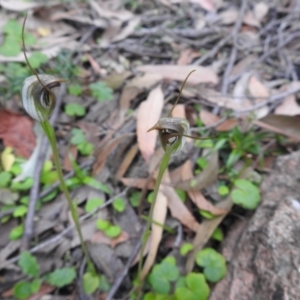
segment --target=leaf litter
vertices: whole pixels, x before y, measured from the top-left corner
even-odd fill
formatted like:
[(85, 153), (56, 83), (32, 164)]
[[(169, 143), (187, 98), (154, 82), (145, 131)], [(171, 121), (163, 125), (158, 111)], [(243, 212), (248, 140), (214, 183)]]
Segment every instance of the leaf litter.
[[(145, 191), (145, 197), (154, 187), (157, 162), (160, 157), (155, 150), (159, 147), (155, 132), (145, 133), (165, 112), (165, 101), (173, 100), (177, 94), (178, 85), (192, 69), (196, 73), (189, 78), (179, 105), (174, 110), (174, 116), (188, 118), (193, 128), (192, 133), (201, 136), (196, 124), (200, 120), (207, 130), (216, 130), (217, 134), (230, 134), (234, 128), (245, 128), (254, 127), (255, 133), (274, 132), (299, 142), (299, 107), (298, 102), (300, 87), (298, 83), (297, 40), (296, 16), (291, 5), (274, 8), (281, 17), (274, 22), (270, 14), (271, 6), (264, 2), (252, 2), (242, 11), (240, 7), (226, 1), (205, 0), (177, 1), (161, 0), (154, 4), (147, 3), (144, 7), (122, 6), (120, 1), (98, 2), (90, 0), (86, 3), (72, 4), (65, 2), (56, 5), (7, 1), (0, 1), (0, 6), (21, 24), (23, 18), (19, 11), (29, 12), (27, 31), (35, 36), (37, 42), (28, 48), (28, 56), (37, 51), (45, 54), (49, 61), (40, 63), (44, 71), (60, 65), (56, 72), (61, 73), (76, 67), (76, 76), (70, 72), (70, 82), (77, 81), (82, 88), (81, 95), (73, 96), (63, 104), (73, 102), (83, 105), (87, 110), (86, 116), (65, 120), (61, 109), (56, 126), (56, 134), (60, 144), (61, 158), (67, 157), (64, 150), (69, 148), (68, 133), (74, 127), (82, 127), (88, 141), (92, 142), (95, 148), (90, 166), (94, 179), (109, 187), (113, 191), (112, 195), (100, 192), (106, 203), (113, 202), (113, 197), (119, 194), (130, 198), (132, 192)], [(196, 159), (203, 154), (194, 140), (188, 139), (186, 152), (172, 158), (169, 170), (165, 175), (155, 210), (154, 219), (163, 225), (174, 218), (180, 222), (184, 229), (183, 240), (193, 241), (194, 249), (185, 262), (188, 273), (193, 269), (196, 252), (208, 243), (213, 232), (230, 211), (233, 205), (230, 197), (217, 203), (209, 192), (225, 180), (219, 172), (224, 163), (223, 149), (211, 152), (207, 159), (207, 166), (197, 175)], [(89, 243), (93, 258), (113, 284), (115, 278), (109, 268), (111, 263), (116, 273), (125, 266), (118, 257), (128, 259), (133, 246), (132, 241), (140, 238), (140, 231), (129, 230), (129, 225), (121, 221), (121, 234), (116, 238), (109, 238), (96, 229), (95, 222), (100, 216), (117, 222), (117, 213), (129, 217), (140, 228), (139, 210), (133, 208), (130, 214), (100, 207), (94, 212), (84, 212), (84, 205), (90, 198), (90, 188), (74, 184), (74, 197), (77, 201), (85, 240)], [(11, 156), (29, 158), (34, 151), (36, 140), (33, 130), (33, 123), (27, 116), (14, 113), (20, 110), (18, 94), (10, 91), (23, 80), (16, 81), (8, 76), (5, 69), (24, 61), (23, 53), (12, 56), (1, 55), (0, 60), (6, 67), (0, 69), (0, 105), (6, 108), (0, 110), (1, 167), (8, 172), (15, 167)], [(60, 193), (56, 191), (53, 202), (41, 204), (41, 210), (34, 215), (39, 218), (30, 249), (38, 257), (44, 253), (50, 253), (59, 259), (69, 252), (75, 258), (79, 242), (72, 230), (72, 223), (68, 211), (61, 203)], [(155, 255), (165, 253), (163, 227), (153, 223), (151, 239), (144, 254), (148, 253), (146, 270), (156, 264)], [(17, 252), (21, 249), (21, 240), (9, 241), (9, 232), (5, 232), (7, 242), (0, 250), (0, 265), (5, 278), (9, 268), (18, 260)], [(102, 81), (114, 90), (115, 101), (98, 104), (89, 91), (89, 84)], [(31, 194), (27, 191), (12, 192), (7, 188), (1, 188), (0, 195), (13, 199), (9, 204), (14, 205), (23, 197)], [(215, 217), (210, 220), (204, 220), (197, 214), (199, 209), (212, 213)], [(21, 220), (8, 215), (8, 228), (21, 224)], [(43, 284), (37, 295), (41, 297), (54, 291)], [(0, 290), (1, 297), (12, 294), (12, 283), (5, 290)], [(78, 163), (86, 162), (90, 157), (77, 154), (76, 159)], [(147, 214), (146, 199), (141, 199), (141, 211)], [(231, 140), (226, 151), (235, 149), (239, 144)], [(186, 193), (188, 199), (184, 203), (178, 193), (178, 189)], [(188, 8), (194, 11), (183, 20), (182, 14)], [(1, 29), (9, 19), (5, 16), (0, 23)], [(98, 252), (108, 251), (110, 256), (102, 257)], [(78, 183), (75, 172), (69, 178)], [(72, 262), (74, 266), (80, 267), (78, 259)], [(270, 141), (266, 140), (263, 145), (267, 150)], [(0, 202), (0, 216), (5, 204)], [(124, 279), (125, 290), (131, 290)], [(71, 51), (72, 56), (63, 56), (67, 51)], [(10, 146), (13, 152), (4, 152)], [(73, 166), (66, 163), (67, 170)], [(284, 22), (287, 26), (279, 29)], [(102, 298), (107, 294), (102, 291)]]

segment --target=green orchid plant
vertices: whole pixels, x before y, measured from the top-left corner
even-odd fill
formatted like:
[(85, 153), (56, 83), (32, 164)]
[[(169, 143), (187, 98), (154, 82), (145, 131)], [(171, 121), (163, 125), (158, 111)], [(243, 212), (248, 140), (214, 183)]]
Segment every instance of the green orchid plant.
[(71, 199), (71, 197), (64, 180), (62, 169), (60, 162), (55, 133), (53, 128), (48, 120), (52, 113), (56, 103), (56, 96), (52, 89), (60, 86), (62, 82), (67, 82), (68, 80), (54, 76), (45, 74), (38, 74), (30, 65), (26, 52), (24, 38), (24, 30), (27, 16), (26, 15), (22, 29), (22, 36), (23, 50), (26, 62), (33, 75), (25, 79), (22, 89), (22, 103), (25, 110), (32, 118), (39, 122), (45, 133), (48, 139), (52, 149), (55, 166), (58, 174), (61, 188), (67, 200), (68, 204), (80, 241), (82, 250), (87, 260), (88, 267), (92, 273), (96, 274), (95, 268), (91, 260), (86, 246), (83, 237), (76, 205)]

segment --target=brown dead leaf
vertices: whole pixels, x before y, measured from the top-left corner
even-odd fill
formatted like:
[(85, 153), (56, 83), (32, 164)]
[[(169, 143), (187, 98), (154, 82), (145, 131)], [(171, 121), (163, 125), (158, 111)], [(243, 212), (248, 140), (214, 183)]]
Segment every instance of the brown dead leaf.
[(217, 131), (222, 132), (226, 132), (231, 130), (236, 126), (239, 124), (238, 120), (234, 119), (227, 119), (215, 128), (216, 130)]
[[(255, 103), (257, 104), (258, 103), (265, 102), (270, 95), (269, 89), (268, 89), (266, 85), (262, 82), (254, 75), (250, 77), (248, 84), (248, 89), (251, 95), (251, 96), (255, 98)], [(269, 113), (269, 108), (266, 106), (259, 108), (254, 111), (256, 118), (261, 118), (265, 116)]]
[(129, 240), (129, 236), (127, 232), (123, 231), (121, 233), (118, 237), (114, 238), (110, 238), (107, 236), (101, 231), (96, 231), (91, 238), (91, 243), (99, 244), (102, 243), (109, 245), (113, 248), (115, 248), (117, 245), (126, 241)]
[(89, 61), (90, 64), (92, 68), (95, 72), (97, 74), (102, 75), (100, 76), (105, 76), (107, 73), (106, 69), (100, 67), (99, 63), (97, 62), (90, 53), (85, 53), (85, 55)]
[(135, 156), (137, 155), (138, 151), (138, 145), (136, 144), (134, 144), (126, 154), (122, 162), (117, 171), (116, 176), (119, 179), (124, 176), (124, 175), (131, 164)]
[(285, 99), (282, 103), (282, 104), (277, 107), (276, 108), (274, 113), (277, 115), (287, 115), (292, 116), (299, 115), (300, 113), (300, 107), (296, 100), (296, 98), (294, 94), (292, 95), (285, 97)]
[[(205, 198), (200, 191), (194, 190), (188, 190), (187, 192), (192, 201), (193, 201), (198, 208), (209, 212), (213, 214), (213, 215), (217, 215), (224, 214), (226, 211), (223, 210), (217, 207), (216, 207)], [(192, 167), (193, 169), (192, 163), (189, 159), (182, 165), (181, 172), (182, 181), (189, 180), (194, 177), (193, 176)]]
[(267, 14), (269, 10), (269, 7), (267, 3), (265, 2), (259, 2), (254, 5), (254, 14), (256, 18), (258, 21), (262, 21), (263, 19)]
[(137, 139), (139, 148), (142, 156), (148, 164), (155, 150), (156, 141), (157, 137), (157, 131), (153, 131), (147, 132), (159, 119), (163, 108), (164, 102), (164, 97), (160, 84), (150, 92), (146, 100), (140, 104), (137, 115)]
[(163, 230), (163, 226), (165, 222), (167, 211), (167, 200), (166, 196), (161, 192), (162, 188), (160, 187), (158, 192), (157, 197), (154, 208), (153, 215), (153, 221), (151, 225), (152, 231), (149, 251), (142, 270), (141, 274), (141, 278), (145, 278), (149, 272), (155, 261), (156, 256), (159, 245), (162, 238)]
[(248, 88), (250, 93), (253, 97), (258, 98), (257, 101), (258, 102), (262, 101), (266, 101), (266, 100), (270, 95), (269, 88), (268, 90), (267, 86), (254, 75), (252, 76), (251, 76), (248, 82)]
[[(217, 123), (220, 119), (220, 117), (215, 115), (208, 111), (203, 109), (200, 110), (199, 116), (202, 122), (205, 126), (212, 126)], [(229, 131), (235, 127), (238, 123), (238, 120), (234, 119), (227, 119), (214, 128), (216, 129), (214, 130), (221, 132), (225, 132)]]
[(211, 153), (209, 158), (207, 167), (200, 173), (194, 177), (188, 180), (184, 180), (180, 182), (175, 183), (171, 184), (176, 187), (185, 191), (189, 191), (193, 190), (195, 191), (200, 190), (208, 186), (213, 182), (216, 180), (218, 173), (219, 168), (218, 159), (218, 152), (215, 152)]
[(248, 25), (251, 26), (255, 27), (259, 27), (261, 26), (260, 22), (254, 14), (254, 12), (252, 11), (248, 11), (245, 15), (243, 21), (243, 23)]
[(130, 101), (132, 100), (138, 95), (144, 91), (151, 88), (152, 87), (162, 80), (162, 76), (159, 74), (143, 74), (145, 75), (138, 76), (127, 82), (122, 91), (122, 93), (120, 99), (120, 108), (123, 113), (126, 113), (130, 106)]
[(153, 190), (155, 185), (155, 183), (154, 179), (151, 179), (148, 184), (148, 179), (146, 178), (128, 178), (122, 177), (124, 178), (120, 178), (120, 180), (125, 186), (134, 187), (139, 189), (143, 189), (147, 184), (147, 188), (150, 190)]
[(63, 168), (65, 171), (69, 171), (73, 170), (72, 163), (71, 163), (69, 155), (71, 154), (72, 159), (74, 159), (76, 161), (78, 153), (78, 150), (76, 146), (74, 145), (70, 145), (64, 157), (63, 164)]
[(167, 198), (168, 202), (168, 206), (170, 210), (173, 217), (177, 219), (184, 225), (188, 228), (193, 231), (197, 231), (199, 227), (199, 224), (191, 213), (181, 200), (177, 194), (174, 188), (168, 185), (167, 184), (171, 184), (170, 179), (169, 172), (167, 171), (166, 170), (164, 178), (164, 182), (168, 183), (166, 184), (161, 184), (162, 188), (161, 189), (164, 194)]
[[(275, 114), (281, 115), (285, 115), (294, 116), (300, 114), (300, 107), (297, 102), (295, 94), (291, 94), (291, 95), (286, 96), (284, 100), (275, 110)], [(283, 92), (297, 87), (300, 86), (300, 82), (299, 81), (297, 82), (293, 82), (289, 84), (283, 86), (280, 90)]]
[(209, 126), (213, 125), (220, 120), (220, 117), (204, 109), (201, 109), (200, 114), (199, 112), (199, 117), (201, 121), (205, 126)]
[(105, 164), (107, 158), (111, 153), (124, 139), (129, 137), (133, 135), (131, 134), (127, 134), (120, 136), (113, 139), (108, 142), (102, 147), (96, 151), (98, 154), (95, 161), (93, 165), (92, 172), (93, 175), (97, 174), (101, 171)]
[(247, 69), (258, 59), (256, 55), (247, 55), (244, 59), (240, 60), (233, 68), (230, 74), (230, 76), (234, 76), (241, 73)]
[(210, 67), (194, 66), (188, 65), (190, 66), (172, 65), (144, 65), (137, 67), (137, 70), (148, 73), (160, 74), (164, 79), (173, 80), (184, 81), (186, 77), (192, 70), (197, 71), (190, 76), (188, 81), (189, 85), (197, 85), (201, 83), (207, 83), (215, 85), (218, 83), (219, 79), (215, 71)]
[(25, 158), (29, 158), (34, 149), (36, 143), (36, 139), (35, 135), (33, 131), (33, 120), (26, 116), (18, 114), (2, 109), (0, 112), (0, 137), (3, 141), (4, 146), (7, 147), (11, 146), (15, 150), (17, 155)]
[(259, 120), (254, 121), (254, 124), (271, 131), (288, 136), (289, 137), (298, 141), (300, 140), (300, 118), (299, 116), (295, 116), (277, 115), (271, 114)]
[(230, 25), (235, 23), (238, 16), (238, 10), (235, 8), (230, 8), (226, 10), (218, 14), (220, 15), (218, 15), (220, 22), (220, 24), (225, 25)]
[(233, 101), (242, 105), (247, 102), (249, 102), (249, 101), (246, 97), (246, 93), (248, 84), (251, 74), (251, 72), (247, 72), (243, 74), (236, 83), (233, 89), (233, 94), (234, 98)]
[(200, 56), (199, 51), (195, 51), (195, 50), (191, 48), (188, 48), (181, 51), (180, 56), (177, 62), (178, 65), (186, 65), (190, 64), (193, 60), (194, 59)]

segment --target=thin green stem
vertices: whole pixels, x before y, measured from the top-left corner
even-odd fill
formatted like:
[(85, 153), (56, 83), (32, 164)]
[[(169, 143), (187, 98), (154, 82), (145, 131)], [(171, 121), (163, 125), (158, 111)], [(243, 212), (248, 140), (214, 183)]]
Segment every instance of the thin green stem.
[(153, 214), (154, 209), (159, 189), (163, 176), (164, 173), (169, 163), (171, 155), (171, 152), (165, 152), (161, 162), (159, 170), (154, 189), (153, 201), (152, 201), (149, 214), (146, 225), (145, 231), (142, 238), (142, 242), (140, 256), (138, 267), (138, 273), (139, 287), (138, 287), (140, 292), (141, 291), (143, 287), (144, 278), (141, 278), (142, 265), (143, 259), (143, 255), (150, 232), (150, 227), (152, 222)]
[(72, 201), (68, 190), (64, 180), (61, 165), (60, 163), (56, 139), (54, 131), (51, 125), (48, 120), (47, 120), (40, 123), (50, 143), (52, 149), (54, 161), (62, 190), (67, 200), (71, 213), (80, 241), (83, 252), (86, 258), (88, 267), (92, 273), (96, 274), (96, 270), (91, 260), (86, 246), (84, 242), (82, 233), (80, 225), (79, 217), (77, 212), (76, 205)]

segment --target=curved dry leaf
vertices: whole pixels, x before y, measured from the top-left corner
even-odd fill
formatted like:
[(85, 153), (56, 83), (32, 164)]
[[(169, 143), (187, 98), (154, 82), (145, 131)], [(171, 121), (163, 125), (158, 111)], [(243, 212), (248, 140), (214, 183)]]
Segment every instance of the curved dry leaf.
[(234, 99), (232, 100), (238, 103), (242, 103), (242, 104), (247, 101), (249, 101), (250, 100), (246, 99), (246, 93), (248, 84), (251, 74), (251, 72), (245, 72), (236, 83), (233, 89), (233, 93)]
[(230, 74), (230, 76), (234, 76), (243, 72), (249, 68), (258, 58), (257, 55), (250, 55), (252, 54), (248, 55), (243, 59), (238, 62), (233, 68)]
[(218, 105), (219, 106), (226, 108), (232, 109), (238, 112), (240, 110), (247, 109), (245, 108), (249, 108), (253, 105), (249, 102), (251, 101), (242, 102), (238, 102), (233, 99), (233, 98), (222, 95), (221, 93), (212, 89), (206, 88), (202, 86), (200, 86), (195, 89), (193, 89), (193, 90), (189, 88), (189, 92), (194, 92), (194, 94), (198, 95), (208, 101)]
[[(2, 6), (2, 8), (7, 10), (14, 11), (18, 12), (25, 11), (36, 8), (44, 6), (45, 4), (37, 2), (30, 2), (11, 0), (0, 0), (0, 6)], [(54, 4), (56, 3), (54, 2), (47, 2), (47, 6)]]
[[(174, 218), (178, 219), (181, 223), (194, 232), (198, 230), (199, 226), (199, 224), (196, 220), (192, 214), (184, 204), (177, 194), (174, 188), (168, 185), (162, 184), (161, 189), (164, 194), (167, 198), (168, 202), (168, 206), (171, 212), (171, 214)], [(170, 180), (169, 173), (168, 171), (165, 172), (164, 181), (168, 184), (170, 184)]]
[[(300, 114), (300, 107), (297, 103), (295, 94), (291, 94), (291, 95), (286, 96), (284, 100), (275, 110), (275, 114), (282, 115), (287, 115), (292, 116)], [(281, 87), (280, 90), (284, 92), (294, 88), (296, 88), (300, 86), (300, 82), (298, 80), (297, 82), (293, 82), (289, 84), (287, 84)]]
[(260, 22), (254, 14), (254, 12), (252, 11), (248, 11), (245, 15), (243, 21), (243, 23), (248, 25), (251, 26), (255, 27), (259, 27), (261, 26)]
[(162, 80), (162, 76), (159, 74), (149, 74), (145, 74), (140, 76), (138, 76), (128, 81), (124, 87), (121, 94), (120, 101), (120, 110), (126, 113), (130, 106), (130, 101), (134, 99), (134, 98), (145, 90), (150, 88), (152, 87)]
[(129, 236), (127, 232), (123, 231), (121, 232), (119, 236), (115, 238), (111, 238), (107, 236), (101, 231), (97, 231), (92, 235), (91, 240), (90, 238), (91, 243), (96, 243), (100, 244), (103, 243), (109, 245), (113, 248), (115, 248), (117, 245), (126, 241), (129, 240)]
[(160, 84), (150, 92), (148, 96), (146, 101), (142, 102), (139, 107), (137, 115), (137, 139), (139, 148), (142, 156), (148, 164), (155, 150), (157, 135), (157, 131), (153, 131), (147, 132), (159, 119), (163, 108), (164, 102), (164, 97)]
[(129, 150), (126, 154), (116, 173), (116, 177), (119, 179), (123, 177), (126, 172), (131, 164), (135, 156), (137, 155), (138, 151), (138, 145), (136, 144), (134, 144)]
[[(195, 204), (198, 208), (209, 212), (213, 214), (214, 215), (220, 215), (225, 213), (226, 211), (215, 206), (211, 203), (204, 197), (200, 191), (194, 190), (188, 190), (187, 193), (191, 199)], [(192, 163), (189, 159), (182, 165), (181, 172), (181, 176), (183, 180), (188, 180), (192, 178), (193, 178), (193, 174), (192, 170), (193, 168)]]
[(185, 191), (196, 191), (204, 188), (208, 186), (216, 180), (218, 173), (219, 168), (218, 157), (218, 152), (216, 151), (210, 155), (207, 167), (200, 173), (194, 177), (188, 180), (185, 180), (181, 182), (173, 183), (172, 185), (179, 189), (181, 189)]
[(184, 81), (187, 75), (193, 70), (195, 70), (195, 73), (189, 77), (188, 82), (189, 85), (197, 85), (201, 83), (207, 83), (215, 85), (218, 83), (219, 79), (215, 71), (210, 67), (195, 66), (187, 65), (143, 65), (136, 68), (139, 72), (140, 71), (147, 73), (154, 73), (159, 74), (165, 79), (171, 80)]
[(220, 117), (204, 109), (201, 109), (200, 114), (199, 112), (199, 117), (201, 121), (205, 126), (209, 126), (213, 125), (219, 121), (220, 119)]
[(124, 177), (119, 179), (125, 186), (133, 187), (139, 189), (143, 189), (147, 184), (147, 188), (150, 190), (153, 190), (155, 185), (155, 180), (153, 179), (152, 178), (149, 182), (147, 178), (128, 178)]
[(234, 119), (228, 119), (226, 120), (216, 127), (215, 130), (221, 132), (226, 132), (231, 130), (236, 126), (239, 124), (238, 120)]
[(277, 115), (287, 115), (292, 116), (299, 115), (300, 113), (300, 107), (296, 100), (296, 98), (294, 94), (292, 95), (285, 97), (285, 99), (282, 103), (282, 104), (277, 107), (276, 108), (274, 113)]
[[(132, 134), (127, 134), (115, 138), (109, 141), (101, 150), (102, 150), (97, 157), (93, 165), (92, 169), (92, 173), (93, 175), (97, 174), (101, 171), (105, 164), (107, 158), (116, 147), (126, 138), (128, 138), (132, 136)], [(99, 152), (99, 148), (98, 150), (97, 148), (95, 152)]]
[(152, 229), (150, 245), (149, 251), (142, 270), (141, 274), (141, 278), (145, 278), (149, 272), (150, 269), (155, 261), (156, 256), (159, 245), (162, 238), (163, 230), (163, 226), (165, 222), (167, 211), (167, 199), (165, 195), (161, 192), (161, 187), (158, 193), (157, 198), (155, 204), (153, 214), (153, 221), (151, 227)]
[(177, 64), (180, 65), (186, 65), (190, 64), (193, 60), (201, 55), (199, 52), (191, 48), (188, 48), (181, 51), (179, 59), (177, 60)]
[(225, 25), (230, 25), (235, 23), (238, 16), (238, 10), (235, 8), (231, 8), (218, 14), (218, 17), (220, 21), (220, 24)]
[(259, 120), (255, 120), (254, 123), (255, 124), (261, 127), (274, 132), (285, 135), (289, 137), (298, 141), (300, 140), (300, 118), (299, 116), (295, 116), (277, 115), (271, 114)]
[(262, 21), (262, 20), (267, 14), (269, 10), (269, 7), (267, 3), (263, 2), (259, 2), (254, 5), (254, 14), (257, 20)]
[(250, 77), (248, 84), (248, 89), (250, 93), (253, 97), (258, 98), (256, 102), (265, 101), (266, 101), (270, 94), (268, 87), (263, 83), (254, 75)]
[[(268, 87), (255, 76), (251, 76), (248, 83), (248, 89), (250, 93), (255, 99), (254, 99), (256, 104), (262, 102), (264, 102), (269, 98), (270, 94)], [(256, 118), (261, 118), (265, 116), (269, 113), (269, 109), (266, 104), (266, 106), (254, 110)]]

